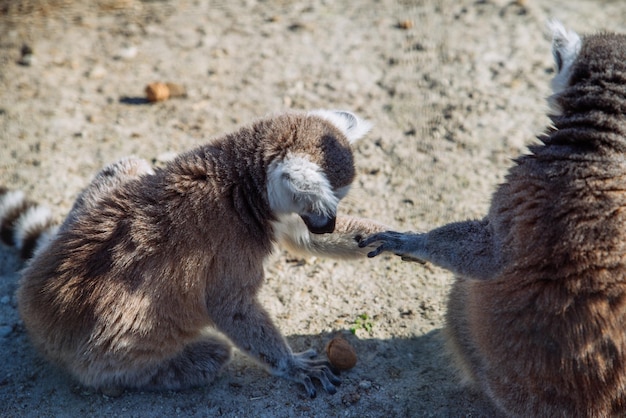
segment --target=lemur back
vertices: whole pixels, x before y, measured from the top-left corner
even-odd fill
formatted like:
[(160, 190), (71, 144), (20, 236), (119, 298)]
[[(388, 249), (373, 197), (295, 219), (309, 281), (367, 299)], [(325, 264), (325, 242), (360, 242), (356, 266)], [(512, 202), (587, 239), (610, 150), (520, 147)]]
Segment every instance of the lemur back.
[(457, 277), (449, 297), (446, 329), (448, 345), (465, 380), (476, 385), (509, 417), (601, 417), (624, 416), (626, 408), (626, 36), (606, 33), (581, 37), (553, 22), (553, 50), (558, 70), (552, 84), (555, 93), (550, 99), (553, 126), (540, 139), (543, 144), (530, 146), (530, 154), (518, 158), (503, 183), (494, 194), (488, 215), (482, 220), (449, 224), (423, 234), (381, 233), (363, 240), (364, 246), (377, 242), (381, 245), (371, 256), (384, 251), (392, 251), (406, 258), (432, 262), (453, 271)]
[(358, 236), (385, 229), (372, 221), (336, 216), (339, 201), (344, 197), (355, 175), (351, 144), (368, 132), (370, 124), (349, 113), (332, 111), (286, 114), (264, 119), (179, 156), (163, 168), (153, 169), (144, 160), (128, 158), (104, 168), (78, 198), (58, 232), (49, 231), (49, 217), (33, 225), (20, 221), (18, 199), (4, 200), (11, 192), (5, 192), (0, 201), (12, 215), (4, 224), (18, 243), (21, 229), (51, 232), (52, 239), (40, 245), (22, 273), (18, 295), (18, 308), (34, 345), (48, 358), (69, 371), (78, 381), (113, 395), (124, 389), (180, 389), (210, 383), (230, 358), (231, 342), (277, 375), (303, 384), (311, 397), (317, 393), (311, 379), (318, 379), (326, 391), (333, 394), (339, 381), (325, 360), (317, 358), (313, 350), (294, 354), (256, 297), (263, 280), (263, 261), (272, 250), (274, 242), (283, 239), (305, 252), (312, 248), (328, 256), (355, 257), (364, 254), (355, 241)]

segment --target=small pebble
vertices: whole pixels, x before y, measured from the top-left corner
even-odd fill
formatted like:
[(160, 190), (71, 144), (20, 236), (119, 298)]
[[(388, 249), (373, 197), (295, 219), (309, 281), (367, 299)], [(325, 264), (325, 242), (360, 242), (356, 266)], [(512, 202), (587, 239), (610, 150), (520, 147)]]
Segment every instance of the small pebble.
[(129, 47), (123, 48), (119, 50), (117, 55), (114, 57), (117, 59), (129, 60), (135, 58), (138, 52), (138, 50), (135, 46), (131, 46)]
[(145, 88), (145, 91), (148, 101), (153, 102), (163, 101), (168, 99), (171, 97), (184, 97), (187, 95), (186, 88), (180, 84), (168, 82), (167, 83), (157, 82), (148, 84)]
[(366, 390), (371, 388), (372, 386), (372, 385), (371, 381), (367, 380), (364, 380), (359, 383), (359, 387), (362, 389), (366, 389)]
[(398, 27), (405, 30), (410, 29), (414, 26), (413, 21), (406, 19), (408, 20), (405, 20), (398, 22)]
[(6, 295), (1, 298), (0, 299), (0, 303), (3, 304), (9, 304), (11, 299), (10, 296)]
[(146, 96), (148, 101), (153, 102), (163, 101), (169, 99), (170, 95), (169, 89), (165, 83), (155, 82), (156, 83), (151, 83), (146, 86), (145, 89)]
[(34, 53), (33, 48), (26, 44), (24, 44), (21, 49), (21, 56), (19, 60), (18, 61), (19, 64), (25, 66), (31, 66), (34, 62)]

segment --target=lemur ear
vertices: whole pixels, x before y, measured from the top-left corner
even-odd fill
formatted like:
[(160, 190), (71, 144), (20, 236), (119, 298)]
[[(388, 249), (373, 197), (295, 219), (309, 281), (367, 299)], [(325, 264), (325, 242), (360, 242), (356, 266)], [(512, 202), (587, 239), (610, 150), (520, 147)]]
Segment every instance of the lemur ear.
[(319, 109), (309, 112), (309, 114), (315, 115), (323, 118), (332, 123), (345, 134), (350, 143), (353, 143), (360, 139), (369, 132), (372, 127), (371, 123), (358, 117), (358, 116), (348, 111)]
[(553, 19), (548, 22), (548, 27), (552, 34), (552, 51), (557, 69), (557, 74), (554, 78), (552, 83), (554, 91), (558, 91), (566, 86), (570, 71), (571, 66), (577, 57), (581, 46), (581, 39), (574, 31), (568, 30), (558, 21)]
[(548, 26), (551, 31), (553, 39), (552, 44), (552, 51), (557, 67), (557, 71), (560, 72), (572, 64), (579, 52), (581, 44), (581, 39), (574, 31), (568, 30), (557, 20), (552, 20), (548, 22)]

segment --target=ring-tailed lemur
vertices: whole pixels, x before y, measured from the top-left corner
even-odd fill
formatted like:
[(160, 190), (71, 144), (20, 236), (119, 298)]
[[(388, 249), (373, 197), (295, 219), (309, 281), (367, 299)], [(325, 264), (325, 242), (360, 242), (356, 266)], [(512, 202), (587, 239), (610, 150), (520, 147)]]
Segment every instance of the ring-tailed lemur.
[(466, 379), (475, 384), (509, 417), (598, 417), (623, 416), (626, 412), (626, 35), (604, 33), (581, 37), (554, 21), (551, 25), (553, 33), (553, 52), (557, 69), (553, 82), (554, 95), (550, 98), (552, 127), (540, 139), (543, 144), (530, 147), (530, 154), (519, 158), (493, 196), (489, 213), (483, 220), (452, 223), (422, 234), (387, 232), (375, 234), (362, 241), (362, 245), (380, 244), (370, 257), (387, 250), (409, 259), (431, 262), (452, 271), (457, 277), (450, 294), (446, 322), (448, 345)]
[[(305, 113), (290, 113), (264, 119), (179, 156), (163, 168), (153, 169), (143, 159), (127, 158), (104, 168), (80, 195), (63, 224), (54, 232), (51, 216), (16, 192), (4, 191), (0, 200), (0, 225), (3, 235), (21, 248), (24, 255), (34, 254), (22, 273), (17, 294), (19, 311), (33, 343), (47, 358), (65, 368), (82, 383), (113, 395), (126, 388), (153, 389), (179, 389), (209, 383), (230, 358), (232, 343), (267, 367), (272, 373), (304, 385), (310, 397), (317, 393), (311, 379), (318, 379), (327, 392), (334, 393), (339, 380), (325, 360), (315, 358), (314, 350), (294, 354), (256, 297), (264, 277), (263, 262), (273, 249), (273, 242), (282, 239), (292, 248), (333, 257), (365, 256), (358, 246), (357, 237), (387, 229), (375, 222), (347, 217), (336, 217), (338, 202), (346, 195), (355, 175), (351, 143), (368, 133), (370, 124), (347, 112), (321, 110)], [(36, 236), (47, 237), (35, 248)]]

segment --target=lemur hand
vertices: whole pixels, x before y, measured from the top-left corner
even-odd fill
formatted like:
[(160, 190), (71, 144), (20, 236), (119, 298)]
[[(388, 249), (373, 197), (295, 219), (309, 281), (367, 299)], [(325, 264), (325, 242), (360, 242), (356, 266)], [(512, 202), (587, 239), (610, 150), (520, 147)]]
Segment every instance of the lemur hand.
[(410, 261), (424, 264), (425, 261), (413, 255), (414, 252), (419, 249), (419, 245), (422, 240), (423, 234), (418, 235), (409, 233), (404, 233), (393, 231), (387, 231), (385, 232), (377, 233), (369, 236), (361, 240), (358, 245), (363, 248), (375, 243), (381, 244), (376, 249), (368, 253), (368, 257), (372, 258), (384, 252), (391, 252), (401, 257), (403, 261)]

